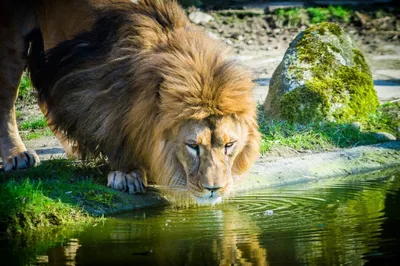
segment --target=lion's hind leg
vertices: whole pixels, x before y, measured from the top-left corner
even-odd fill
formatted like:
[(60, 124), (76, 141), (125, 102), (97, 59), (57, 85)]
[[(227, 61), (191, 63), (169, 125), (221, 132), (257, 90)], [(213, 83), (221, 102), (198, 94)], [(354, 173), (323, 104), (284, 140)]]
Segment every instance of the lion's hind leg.
[(127, 192), (133, 194), (144, 193), (147, 186), (147, 180), (146, 175), (143, 171), (137, 170), (133, 170), (135, 171), (127, 172), (117, 171), (113, 171), (108, 174), (108, 181), (107, 186), (120, 191)]

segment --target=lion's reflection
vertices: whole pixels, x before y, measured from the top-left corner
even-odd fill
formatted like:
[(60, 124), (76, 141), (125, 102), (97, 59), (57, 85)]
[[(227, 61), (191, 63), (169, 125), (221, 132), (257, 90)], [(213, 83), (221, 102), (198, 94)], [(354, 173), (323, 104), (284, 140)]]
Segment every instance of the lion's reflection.
[(267, 250), (261, 246), (258, 239), (259, 229), (247, 215), (235, 210), (202, 209), (180, 213), (170, 218), (170, 212), (166, 215), (160, 215), (156, 214), (143, 220), (133, 220), (111, 223), (110, 227), (106, 226), (101, 230), (89, 230), (76, 240), (71, 241), (63, 247), (51, 249), (48, 253), (48, 262), (59, 264), (63, 261), (65, 265), (85, 264), (89, 263), (100, 264), (110, 264), (115, 265), (127, 263), (157, 265), (190, 265), (194, 264), (211, 265), (242, 265), (246, 264), (263, 265), (268, 265), (267, 258)]

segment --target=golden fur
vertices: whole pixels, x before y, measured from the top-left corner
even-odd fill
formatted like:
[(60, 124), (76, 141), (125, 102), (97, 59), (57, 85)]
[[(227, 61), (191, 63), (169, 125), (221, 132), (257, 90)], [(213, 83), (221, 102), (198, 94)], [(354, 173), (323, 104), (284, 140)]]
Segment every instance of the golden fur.
[[(50, 44), (55, 42), (45, 30), (41, 32), (45, 48), (53, 48), (48, 51), (40, 67), (34, 53), (29, 63), (33, 81), (39, 92), (41, 105), (47, 110), (46, 115), (55, 131), (79, 147), (79, 151), (84, 154), (105, 154), (114, 169), (125, 172), (141, 169), (149, 174), (156, 183), (168, 185), (185, 184), (196, 197), (209, 197), (205, 186), (222, 186), (218, 196), (222, 196), (230, 187), (232, 176), (240, 175), (250, 167), (259, 153), (260, 136), (256, 121), (256, 108), (252, 98), (253, 85), (250, 73), (229, 57), (229, 50), (221, 42), (211, 39), (199, 28), (189, 23), (185, 14), (175, 1), (143, 0), (136, 4), (126, 1), (116, 1), (106, 6), (103, 1), (85, 1), (93, 6), (93, 10), (87, 9), (97, 18), (101, 19), (104, 14), (112, 14), (99, 25), (94, 21), (87, 22), (81, 29), (92, 28), (91, 32), (85, 32), (71, 40), (56, 46)], [(116, 27), (115, 34), (109, 33), (104, 37), (100, 28)], [(190, 135), (197, 141), (190, 147), (187, 142)], [(46, 18), (38, 24), (47, 29)], [(93, 45), (92, 40), (102, 40), (100, 45)], [(114, 25), (113, 19), (122, 22)], [(59, 36), (57, 42), (65, 41)], [(36, 47), (33, 42), (33, 54)], [(51, 82), (47, 81), (52, 76)]]

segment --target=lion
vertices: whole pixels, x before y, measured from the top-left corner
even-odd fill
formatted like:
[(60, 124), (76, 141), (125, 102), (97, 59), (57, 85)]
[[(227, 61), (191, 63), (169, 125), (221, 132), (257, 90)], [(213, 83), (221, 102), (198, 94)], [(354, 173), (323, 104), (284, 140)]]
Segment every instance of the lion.
[(7, 0), (0, 3), (0, 70), (0, 144), (4, 170), (8, 171), (35, 166), (40, 161), (35, 152), (26, 149), (19, 135), (15, 117), (14, 106), (21, 75), (26, 65), (30, 73), (32, 82), (38, 93), (38, 101), (50, 127), (66, 149), (82, 158), (101, 156), (106, 157), (113, 171), (108, 176), (108, 187), (131, 193), (144, 193), (148, 178), (162, 186), (187, 190), (198, 202), (211, 203), (218, 202), (229, 193), (234, 179), (247, 171), (258, 157), (260, 148), (260, 135), (256, 119), (256, 106), (252, 97), (252, 73), (232, 58), (228, 47), (220, 41), (211, 38), (200, 28), (190, 23), (183, 9), (173, 0), (142, 0), (137, 2), (125, 0), (43, 0), (39, 1)]

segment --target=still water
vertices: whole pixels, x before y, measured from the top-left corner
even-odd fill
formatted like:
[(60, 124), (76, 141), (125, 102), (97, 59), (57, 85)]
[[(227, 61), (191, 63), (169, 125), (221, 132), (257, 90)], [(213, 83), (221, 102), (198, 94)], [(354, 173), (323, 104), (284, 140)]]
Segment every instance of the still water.
[(87, 265), (271, 265), (399, 265), (400, 241), (400, 168), (396, 171), (383, 172), (296, 185), (291, 187), (271, 188), (238, 196), (223, 204), (213, 207), (198, 207), (184, 208), (170, 207), (126, 213), (96, 226), (92, 226), (80, 232), (73, 232), (53, 243), (45, 238), (13, 241), (1, 258), (1, 265), (23, 264), (34, 265)]

